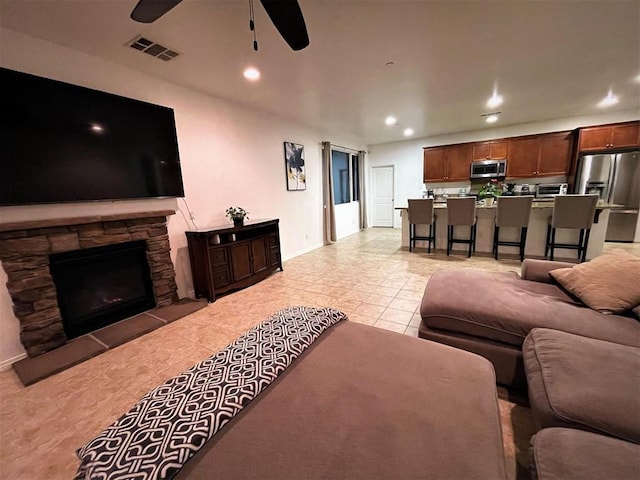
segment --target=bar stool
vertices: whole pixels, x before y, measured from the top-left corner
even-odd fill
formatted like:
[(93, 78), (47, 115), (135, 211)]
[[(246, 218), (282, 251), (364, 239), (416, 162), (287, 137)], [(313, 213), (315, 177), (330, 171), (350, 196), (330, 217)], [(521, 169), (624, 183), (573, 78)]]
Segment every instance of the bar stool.
[[(469, 244), (468, 257), (471, 257), (472, 249), (475, 253), (476, 233), (476, 201), (475, 197), (449, 197), (447, 200), (447, 221), (448, 225), (447, 242), (447, 255), (450, 255), (451, 249), (453, 243), (462, 243)], [(454, 239), (454, 226), (470, 226), (470, 232), (469, 239)]]
[[(515, 246), (519, 247), (520, 261), (524, 261), (524, 254), (533, 196), (501, 196), (497, 198), (497, 206), (494, 227), (493, 249), (494, 259), (498, 260), (498, 246)], [(520, 228), (520, 242), (499, 240), (499, 231), (500, 227), (513, 227)]]
[[(437, 216), (434, 215), (434, 200), (431, 198), (427, 199), (408, 199), (408, 210), (409, 232), (410, 237), (409, 242), (409, 251), (412, 252), (415, 245), (415, 240), (423, 240), (428, 241), (428, 253), (431, 253), (431, 247), (432, 241), (435, 250), (436, 226), (436, 222)], [(429, 225), (429, 232), (428, 236), (417, 236), (415, 230), (417, 224), (424, 225)]]
[[(598, 195), (588, 194), (590, 195), (556, 195), (554, 198), (554, 204), (553, 213), (549, 220), (546, 243), (545, 256), (550, 253), (549, 259), (554, 261), (554, 248), (570, 249), (574, 249), (578, 251), (578, 258), (581, 262), (585, 261), (591, 227), (593, 223), (596, 205), (599, 199)], [(556, 243), (555, 238), (557, 228), (570, 229), (580, 229), (578, 244), (566, 244)]]

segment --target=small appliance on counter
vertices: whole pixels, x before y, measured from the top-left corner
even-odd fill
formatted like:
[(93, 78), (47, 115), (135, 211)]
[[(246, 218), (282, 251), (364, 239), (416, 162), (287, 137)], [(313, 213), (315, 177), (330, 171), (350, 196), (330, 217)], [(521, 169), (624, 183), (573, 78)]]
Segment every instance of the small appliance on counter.
[(568, 187), (567, 183), (552, 183), (548, 184), (537, 184), (535, 187), (535, 198), (552, 198), (556, 195), (566, 195), (568, 191)]

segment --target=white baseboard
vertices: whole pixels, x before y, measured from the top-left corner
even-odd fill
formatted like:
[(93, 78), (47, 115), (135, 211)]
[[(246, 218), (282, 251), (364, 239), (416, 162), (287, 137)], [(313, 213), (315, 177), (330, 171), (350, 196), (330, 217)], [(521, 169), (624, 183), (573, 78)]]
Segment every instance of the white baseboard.
[(308, 253), (319, 248), (323, 246), (322, 244), (318, 245), (317, 245), (306, 248), (293, 253), (285, 256), (282, 256), (282, 261), (283, 263), (288, 260), (294, 258), (303, 254)]
[(27, 357), (27, 353), (23, 353), (21, 354), (16, 356), (2, 361), (0, 363), (0, 372), (10, 369), (12, 364)]

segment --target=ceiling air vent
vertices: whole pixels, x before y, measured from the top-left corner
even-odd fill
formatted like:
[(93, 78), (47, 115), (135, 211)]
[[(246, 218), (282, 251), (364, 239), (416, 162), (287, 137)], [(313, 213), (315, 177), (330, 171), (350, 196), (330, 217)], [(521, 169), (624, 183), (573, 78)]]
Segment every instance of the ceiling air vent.
[(178, 52), (167, 48), (146, 38), (141, 36), (138, 36), (128, 43), (130, 47), (143, 52), (157, 58), (165, 61), (169, 61), (174, 59), (180, 55)]

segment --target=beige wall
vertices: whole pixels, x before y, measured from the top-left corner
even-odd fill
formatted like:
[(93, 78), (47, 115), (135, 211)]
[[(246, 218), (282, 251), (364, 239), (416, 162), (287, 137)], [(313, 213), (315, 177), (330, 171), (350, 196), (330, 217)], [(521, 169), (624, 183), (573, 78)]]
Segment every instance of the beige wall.
[[(223, 212), (230, 206), (241, 206), (249, 210), (251, 218), (280, 218), (282, 252), (285, 259), (318, 247), (323, 244), (322, 227), (321, 142), (326, 140), (358, 150), (364, 147), (350, 139), (330, 137), (323, 132), (307, 128), (283, 119), (226, 102), (97, 58), (6, 29), (0, 29), (0, 66), (172, 107), (175, 111), (186, 198), (198, 228), (228, 223)], [(184, 232), (194, 227), (183, 199), (83, 203), (67, 205), (49, 205), (0, 208), (0, 222), (87, 215), (89, 213), (114, 213), (163, 209), (169, 208), (182, 211), (169, 218), (169, 232), (180, 297), (188, 296), (193, 289)], [(24, 352), (19, 341), (19, 324), (12, 311), (12, 305), (7, 290), (3, 286), (0, 290), (0, 369), (19, 358)], [(286, 191), (283, 141), (291, 141), (305, 145), (307, 191), (290, 192)], [(4, 285), (6, 278), (4, 270), (0, 269), (0, 284)]]

